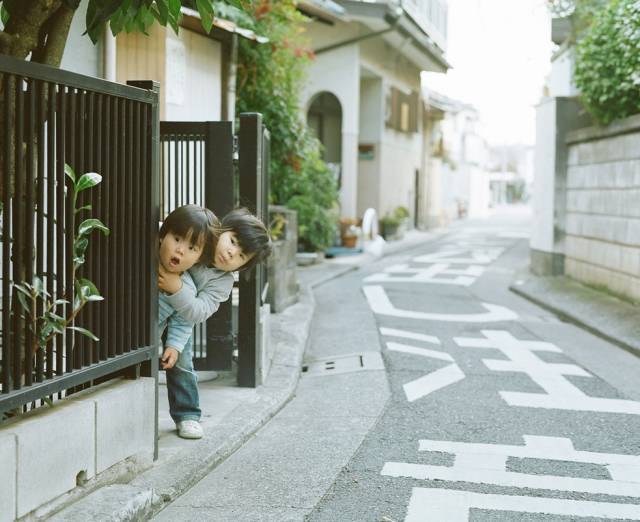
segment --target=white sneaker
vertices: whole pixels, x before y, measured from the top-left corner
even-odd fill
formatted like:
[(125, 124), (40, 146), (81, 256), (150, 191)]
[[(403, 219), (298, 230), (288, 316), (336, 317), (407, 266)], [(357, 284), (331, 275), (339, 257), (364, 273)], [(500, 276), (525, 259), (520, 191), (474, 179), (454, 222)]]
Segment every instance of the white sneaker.
[(198, 421), (194, 420), (185, 420), (177, 423), (178, 434), (181, 438), (190, 439), (200, 439), (203, 435), (203, 431), (202, 427)]

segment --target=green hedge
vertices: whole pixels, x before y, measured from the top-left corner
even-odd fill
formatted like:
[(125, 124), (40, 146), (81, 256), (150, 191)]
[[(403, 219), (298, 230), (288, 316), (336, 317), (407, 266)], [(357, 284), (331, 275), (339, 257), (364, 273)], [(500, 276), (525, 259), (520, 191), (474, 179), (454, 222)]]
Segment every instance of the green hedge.
[(598, 122), (607, 124), (616, 119), (623, 118), (640, 113), (640, 0), (611, 0), (596, 16), (583, 38), (579, 39), (576, 49), (575, 82), (580, 91), (583, 103)]

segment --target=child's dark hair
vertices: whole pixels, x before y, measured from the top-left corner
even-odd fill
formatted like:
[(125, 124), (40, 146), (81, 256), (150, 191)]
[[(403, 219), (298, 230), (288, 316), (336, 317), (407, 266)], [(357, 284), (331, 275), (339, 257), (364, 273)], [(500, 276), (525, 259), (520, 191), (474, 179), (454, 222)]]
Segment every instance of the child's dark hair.
[(221, 232), (230, 231), (235, 233), (238, 242), (244, 253), (254, 255), (249, 261), (240, 268), (240, 271), (248, 270), (265, 259), (271, 254), (272, 248), (272, 242), (268, 230), (260, 219), (250, 213), (248, 209), (244, 208), (236, 208), (228, 213), (222, 218), (221, 227)]
[(220, 222), (213, 212), (206, 208), (196, 205), (189, 204), (181, 206), (173, 210), (166, 218), (161, 226), (159, 234), (161, 240), (169, 233), (176, 234), (185, 238), (191, 235), (191, 242), (202, 246), (202, 252), (198, 262), (206, 264), (213, 255), (215, 239), (213, 231), (220, 227)]

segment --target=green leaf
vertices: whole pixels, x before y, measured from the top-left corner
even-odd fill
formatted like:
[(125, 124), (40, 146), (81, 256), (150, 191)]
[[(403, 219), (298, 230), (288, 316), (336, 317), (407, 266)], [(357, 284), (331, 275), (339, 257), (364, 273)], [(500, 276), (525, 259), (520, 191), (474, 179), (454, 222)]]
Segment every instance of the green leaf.
[(162, 26), (166, 26), (168, 21), (169, 13), (169, 8), (167, 4), (167, 0), (155, 0), (155, 5), (157, 8), (158, 15), (158, 19)]
[(83, 256), (85, 252), (88, 245), (88, 240), (85, 236), (80, 236), (74, 243), (74, 256), (78, 257)]
[(25, 312), (30, 315), (31, 309), (31, 304), (27, 302), (27, 298), (24, 293), (17, 293), (16, 295), (20, 304)]
[(7, 27), (6, 26), (9, 20), (10, 14), (3, 4), (0, 8), (0, 19), (2, 22), (3, 26)]
[(94, 172), (90, 172), (82, 175), (78, 181), (76, 187), (76, 193), (80, 193), (82, 191), (95, 186), (102, 182), (102, 176), (99, 174)]
[(212, 29), (214, 13), (212, 3), (211, 5), (211, 0), (196, 0), (196, 6), (201, 18), (201, 23), (206, 32), (209, 33)]
[(97, 288), (94, 283), (90, 280), (85, 278), (79, 278), (77, 281), (80, 286), (88, 289), (86, 295), (99, 295), (99, 292)]
[(69, 326), (68, 329), (76, 331), (86, 336), (95, 341), (99, 341), (99, 338), (98, 338), (90, 331), (84, 328), (77, 326)]
[(65, 175), (71, 179), (74, 185), (75, 185), (76, 181), (76, 175), (74, 169), (69, 165), (65, 163), (64, 169)]
[(15, 284), (13, 285), (15, 289), (29, 297), (33, 296), (32, 295), (32, 291), (31, 293), (32, 287), (28, 283), (24, 283), (22, 284)]
[(84, 220), (79, 226), (78, 229), (78, 236), (82, 236), (86, 235), (95, 229), (99, 230), (105, 235), (109, 235), (110, 231), (99, 219), (92, 218)]
[(85, 205), (74, 210), (76, 211), (73, 212), (78, 213), (85, 210), (90, 210), (92, 209), (92, 205), (90, 204), (86, 204), (88, 205)]

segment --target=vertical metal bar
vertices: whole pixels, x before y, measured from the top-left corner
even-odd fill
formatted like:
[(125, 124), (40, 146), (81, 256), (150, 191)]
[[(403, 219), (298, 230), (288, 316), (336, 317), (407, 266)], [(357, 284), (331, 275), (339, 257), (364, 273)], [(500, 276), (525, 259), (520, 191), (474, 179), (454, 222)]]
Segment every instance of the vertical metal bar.
[[(255, 387), (260, 383), (259, 370), (259, 320), (261, 287), (257, 269), (252, 269), (240, 278), (239, 292), (240, 296), (238, 322), (238, 384), (242, 386)], [(258, 209), (261, 198), (262, 144), (263, 139), (262, 116), (257, 113), (245, 113), (240, 115), (239, 150), (239, 176), (240, 199), (250, 207)]]
[[(57, 130), (56, 114), (57, 100), (57, 92), (55, 83), (48, 83), (48, 90), (47, 148), (47, 234), (47, 260), (46, 264), (47, 280), (46, 288), (50, 295), (54, 295), (56, 289), (54, 285), (55, 279), (55, 258), (54, 258), (56, 239), (55, 209), (56, 203), (56, 159), (55, 138)], [(59, 347), (58, 340), (54, 338), (47, 346), (47, 377), (52, 379), (54, 366), (53, 362), (55, 354), (55, 364), (56, 374), (61, 374), (63, 366), (63, 355)]]
[[(233, 208), (234, 200), (233, 131), (231, 122), (207, 122), (204, 146), (204, 205), (210, 209), (214, 209), (221, 217)], [(229, 370), (232, 366), (232, 352), (234, 348), (232, 321), (232, 305), (230, 299), (221, 304), (217, 312), (207, 320), (206, 331), (206, 359), (195, 359), (196, 369), (205, 370)]]
[(174, 139), (175, 155), (175, 167), (173, 179), (174, 189), (170, 194), (173, 194), (173, 198), (170, 202), (167, 212), (168, 213), (179, 205), (180, 197), (179, 189), (179, 185), (178, 181), (180, 176), (180, 164), (179, 135), (176, 134)]
[[(56, 179), (57, 183), (56, 188), (57, 201), (55, 214), (56, 224), (56, 258), (55, 271), (57, 279), (56, 290), (59, 297), (66, 295), (69, 283), (66, 272), (65, 233), (65, 195), (66, 177), (64, 173), (65, 162), (66, 140), (67, 95), (65, 86), (58, 84), (58, 104), (56, 133)], [(61, 354), (63, 353), (62, 345), (64, 345), (65, 368), (66, 372), (71, 372), (73, 366), (70, 345), (66, 340), (69, 335), (65, 334), (62, 342), (58, 343), (58, 349)], [(59, 315), (65, 317), (69, 311), (69, 305), (62, 305), (63, 313)]]
[(118, 252), (120, 247), (118, 243), (120, 236), (118, 207), (117, 203), (119, 184), (119, 180), (117, 174), (120, 166), (117, 158), (122, 153), (119, 147), (118, 124), (119, 107), (121, 100), (112, 96), (111, 127), (112, 138), (111, 143), (112, 147), (111, 151), (113, 160), (109, 174), (110, 195), (109, 200), (109, 215), (112, 221), (112, 233), (109, 237), (109, 264), (108, 268), (109, 274), (108, 286), (109, 290), (109, 325), (116, 328), (110, 336), (109, 357), (114, 357), (118, 353), (118, 345), (121, 341), (119, 331), (120, 327), (118, 309), (118, 301), (120, 297), (118, 290), (118, 269), (117, 265), (119, 260)]
[[(87, 137), (86, 116), (86, 104), (87, 92), (78, 88), (75, 96), (77, 99), (77, 112), (75, 120), (77, 141), (76, 157), (77, 173), (79, 177), (88, 171), (86, 160), (87, 156), (86, 151), (85, 138)], [(93, 341), (86, 337), (81, 335), (76, 337), (76, 346), (75, 351), (78, 355), (78, 367), (82, 367), (86, 365), (90, 364), (92, 345)], [(81, 267), (79, 272), (75, 277), (87, 277), (91, 279), (88, 269), (90, 258), (94, 243), (95, 235), (94, 238), (90, 238), (90, 245), (85, 254), (85, 264)], [(83, 309), (78, 319), (80, 325), (92, 331), (91, 318), (92, 305), (91, 304)], [(78, 206), (81, 207), (89, 203), (91, 191), (84, 191), (79, 196)], [(73, 225), (75, 227), (84, 220), (82, 212), (76, 217), (74, 213), (74, 219), (78, 221)]]
[[(91, 148), (95, 148), (93, 164), (95, 171), (104, 176), (101, 150), (103, 146), (103, 127), (105, 120), (103, 116), (104, 104), (103, 106), (104, 95), (98, 94), (94, 97), (95, 103), (92, 107), (91, 116), (95, 118), (93, 130), (91, 136), (95, 133), (95, 139)], [(101, 341), (94, 344), (93, 355), (93, 361), (97, 362), (103, 359), (101, 354), (104, 343), (103, 337), (105, 332), (103, 326), (104, 306), (103, 302), (96, 302), (94, 309), (94, 326), (96, 335)], [(94, 276), (98, 290), (102, 294), (104, 280), (102, 266), (102, 251), (104, 250), (105, 238), (99, 234), (92, 259), (92, 272)], [(100, 197), (103, 192), (104, 183), (101, 183), (99, 187), (92, 192), (92, 203), (93, 215), (97, 216), (104, 223), (109, 226), (108, 222), (102, 208), (102, 198)]]
[[(23, 167), (22, 148), (24, 137), (24, 96), (22, 87), (23, 78), (19, 76), (15, 78), (14, 90), (15, 94), (15, 134), (14, 167), (15, 171), (14, 184), (13, 216), (14, 220), (13, 231), (13, 283), (20, 283), (25, 282), (24, 257), (24, 247), (26, 238), (24, 236), (24, 187), (25, 183)], [(21, 319), (22, 310), (18, 301), (14, 298), (13, 307), (13, 321), (14, 343), (12, 347), (14, 356), (14, 389), (21, 388), (21, 380), (23, 373), (24, 359), (29, 355), (29, 349), (25, 349), (24, 323)]]
[(136, 251), (132, 240), (134, 224), (133, 215), (132, 183), (133, 179), (133, 127), (132, 100), (126, 100), (123, 109), (123, 129), (124, 149), (126, 153), (123, 159), (125, 164), (122, 170), (123, 175), (121, 179), (122, 185), (122, 200), (124, 207), (121, 213), (124, 219), (122, 223), (123, 245), (121, 261), (122, 261), (121, 294), (124, 299), (122, 308), (124, 313), (123, 322), (124, 337), (123, 342), (123, 350), (128, 353), (132, 348), (132, 329), (131, 314), (132, 304), (131, 293), (133, 289), (132, 271), (135, 260), (129, 253)]
[[(36, 274), (42, 281), (44, 286), (45, 281), (44, 272), (44, 260), (45, 256), (44, 249), (49, 247), (45, 245), (44, 232), (45, 184), (45, 135), (46, 107), (45, 103), (47, 98), (47, 84), (41, 81), (33, 82), (38, 87), (34, 91), (37, 101), (37, 201), (36, 206), (37, 210), (36, 215)], [(45, 354), (42, 349), (39, 349), (36, 357), (36, 377), (38, 382), (42, 382), (44, 377), (45, 365)], [(36, 311), (38, 316), (42, 316), (44, 309), (42, 301), (40, 301), (37, 306)], [(46, 371), (52, 364), (51, 355), (47, 349), (46, 357)]]
[[(67, 317), (73, 312), (73, 306), (75, 290), (75, 276), (73, 257), (73, 242), (75, 231), (75, 224), (73, 208), (73, 202), (72, 184), (64, 175), (64, 180), (67, 187), (65, 206), (65, 245), (66, 249), (65, 264), (66, 294), (71, 304), (67, 308)], [(66, 146), (66, 152), (65, 163), (69, 164), (75, 171), (78, 177), (81, 173), (78, 169), (76, 154), (76, 143), (77, 139), (76, 124), (76, 89), (68, 88), (65, 98), (69, 107), (68, 112), (63, 112), (62, 116), (68, 126), (65, 138)], [(70, 371), (81, 367), (79, 355), (80, 350), (74, 350), (75, 345), (82, 340), (73, 331), (67, 331), (66, 338), (66, 356)], [(72, 324), (76, 324), (75, 318)]]
[[(102, 304), (101, 327), (100, 359), (105, 360), (111, 356), (112, 334), (110, 319), (112, 293), (110, 285), (111, 248), (112, 234), (107, 238), (102, 238), (101, 243), (100, 255), (101, 261), (101, 279), (102, 283), (101, 290), (105, 300)], [(113, 231), (112, 215), (110, 211), (111, 188), (112, 182), (111, 169), (112, 145), (112, 108), (113, 98), (105, 95), (104, 102), (104, 147), (102, 151), (103, 176), (102, 189), (101, 208), (103, 219), (110, 221), (108, 225)]]
[[(138, 204), (132, 204), (135, 210), (132, 222), (132, 252), (134, 252), (149, 239), (143, 236), (143, 233), (141, 226), (144, 214), (141, 199), (143, 192), (142, 178), (144, 174), (141, 170), (141, 157), (142, 153), (141, 144), (142, 125), (145, 123), (141, 121), (141, 104), (136, 102), (134, 108), (134, 113), (133, 117), (134, 123), (134, 163), (131, 175), (133, 183), (132, 185), (131, 196), (132, 201), (138, 201)], [(140, 326), (140, 315), (142, 295), (144, 291), (143, 278), (138, 276), (137, 267), (139, 266), (135, 263), (132, 267), (135, 278), (136, 284), (131, 286), (132, 299), (131, 322), (132, 320), (133, 336), (132, 340), (135, 348), (144, 346)]]
[[(96, 171), (93, 151), (95, 97), (93, 91), (87, 91), (82, 93), (80, 100), (80, 122), (81, 128), (80, 153), (79, 161), (83, 167), (82, 172)], [(87, 252), (83, 275), (96, 284), (94, 267), (96, 257), (95, 252), (99, 235), (95, 235)], [(90, 303), (85, 310), (83, 324), (97, 336), (95, 321), (95, 303)], [(86, 339), (83, 354), (83, 365), (93, 365), (95, 344), (92, 340)], [(94, 216), (94, 196), (98, 188), (92, 188), (83, 198), (84, 205), (92, 205), (91, 216)], [(77, 216), (81, 223), (86, 218), (85, 214), (81, 213)]]
[(13, 101), (13, 91), (12, 86), (14, 78), (8, 74), (4, 74), (3, 85), (5, 95), (4, 112), (4, 126), (3, 130), (4, 140), (4, 160), (3, 169), (5, 174), (3, 178), (3, 218), (2, 271), (2, 378), (3, 385), (2, 390), (4, 394), (8, 394), (13, 387), (11, 383), (12, 353), (11, 347), (14, 341), (11, 330), (10, 313), (11, 302), (10, 255), (12, 230), (11, 193), (12, 133), (12, 120), (14, 112)]
[[(140, 170), (141, 176), (140, 207), (142, 211), (140, 223), (140, 230), (146, 240), (150, 239), (147, 235), (153, 224), (148, 224), (151, 220), (152, 203), (154, 196), (151, 192), (153, 190), (151, 177), (149, 169), (150, 161), (149, 155), (151, 147), (149, 145), (151, 108), (145, 103), (142, 107), (142, 132), (141, 136), (142, 146), (141, 165)], [(153, 288), (157, 288), (157, 282), (152, 286), (153, 281), (143, 275), (140, 279), (142, 292), (140, 302), (141, 327), (143, 335), (142, 345), (150, 345), (152, 328), (157, 330), (157, 314), (155, 318), (156, 324), (154, 318), (146, 311), (150, 310), (150, 303)], [(145, 255), (141, 267), (143, 274), (149, 263)], [(156, 243), (154, 239), (155, 235), (150, 237), (155, 247)], [(158, 181), (158, 186), (161, 187), (161, 181)], [(157, 234), (158, 223), (155, 224)]]
[[(25, 188), (26, 192), (25, 203), (25, 246), (24, 250), (25, 276), (26, 281), (32, 282), (34, 278), (34, 262), (33, 258), (34, 250), (33, 240), (34, 241), (35, 181), (35, 127), (36, 94), (35, 89), (35, 80), (31, 80), (28, 85), (27, 94), (28, 98), (27, 123), (27, 137), (25, 145), (26, 162)], [(25, 384), (30, 386), (33, 382), (34, 358), (39, 351), (32, 353), (32, 346), (34, 346), (34, 332), (25, 324), (26, 335), (25, 340)], [(22, 84), (19, 89), (22, 91)], [(39, 244), (36, 249), (39, 250)]]
[(125, 253), (127, 244), (126, 239), (125, 217), (126, 165), (126, 99), (119, 98), (117, 128), (119, 143), (118, 148), (119, 152), (117, 156), (118, 164), (116, 171), (117, 186), (116, 213), (117, 218), (116, 239), (116, 261), (114, 269), (114, 280), (117, 290), (117, 296), (116, 319), (119, 326), (118, 333), (118, 341), (116, 347), (116, 355), (124, 354), (127, 335), (124, 316), (125, 284), (126, 260)]

